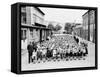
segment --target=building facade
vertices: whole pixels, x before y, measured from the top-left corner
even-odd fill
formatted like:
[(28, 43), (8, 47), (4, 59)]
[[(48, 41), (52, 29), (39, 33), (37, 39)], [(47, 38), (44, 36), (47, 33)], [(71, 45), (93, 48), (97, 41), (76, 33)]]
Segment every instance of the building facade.
[(92, 42), (95, 43), (95, 11), (94, 10), (90, 10), (88, 11), (82, 16), (83, 20), (83, 36), (82, 37), (87, 40)]
[(82, 38), (87, 39), (85, 40), (89, 40), (89, 15), (87, 11), (83, 16), (82, 19), (83, 17), (83, 33)]
[(45, 15), (39, 8), (35, 7), (21, 7), (21, 42), (22, 46), (21, 44), (22, 48), (22, 49), (26, 49), (28, 44), (30, 43), (28, 42), (34, 42), (32, 41), (38, 42), (42, 42), (40, 41), (46, 40), (47, 37), (50, 36), (51, 30), (46, 27), (46, 25), (44, 25), (44, 15)]
[(83, 30), (83, 28), (81, 24), (80, 25), (76, 25), (73, 30), (73, 32), (74, 34), (72, 35), (76, 35), (82, 38)]

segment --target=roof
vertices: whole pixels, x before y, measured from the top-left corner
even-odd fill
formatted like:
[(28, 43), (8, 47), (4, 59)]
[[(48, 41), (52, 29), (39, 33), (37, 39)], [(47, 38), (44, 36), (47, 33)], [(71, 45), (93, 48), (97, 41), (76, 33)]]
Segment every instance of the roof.
[(82, 15), (83, 16), (89, 13), (91, 10), (89, 10)]
[(35, 23), (36, 26), (42, 27), (46, 27), (47, 26), (39, 23)]
[(46, 14), (37, 7), (35, 7), (36, 9), (44, 15)]
[(35, 25), (23, 24), (20, 26), (26, 28), (30, 28), (41, 29), (50, 30), (52, 30), (46, 27), (40, 26), (38, 26), (42, 24), (39, 24), (37, 27), (37, 22), (35, 27)]
[[(33, 7), (36, 9), (42, 14), (45, 15), (43, 11), (42, 11), (37, 7)], [(23, 6), (26, 7), (28, 6)]]

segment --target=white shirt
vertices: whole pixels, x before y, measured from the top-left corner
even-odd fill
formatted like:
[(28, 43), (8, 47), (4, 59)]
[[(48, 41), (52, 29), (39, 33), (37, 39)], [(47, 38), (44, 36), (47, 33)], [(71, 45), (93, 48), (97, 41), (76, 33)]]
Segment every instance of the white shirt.
[(34, 58), (37, 54), (37, 52), (33, 52), (32, 55)]

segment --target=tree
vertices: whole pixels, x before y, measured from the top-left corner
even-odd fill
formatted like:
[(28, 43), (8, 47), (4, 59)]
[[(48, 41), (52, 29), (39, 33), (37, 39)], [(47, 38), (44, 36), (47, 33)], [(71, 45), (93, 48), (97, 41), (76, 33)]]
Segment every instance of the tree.
[(51, 22), (49, 25), (48, 23), (48, 28), (52, 30), (54, 30), (54, 26)]
[(60, 29), (62, 28), (61, 25), (57, 24), (54, 29), (56, 31), (62, 30)]
[(69, 34), (73, 33), (72, 32), (72, 28), (71, 23), (65, 23), (65, 28), (64, 28), (67, 32)]

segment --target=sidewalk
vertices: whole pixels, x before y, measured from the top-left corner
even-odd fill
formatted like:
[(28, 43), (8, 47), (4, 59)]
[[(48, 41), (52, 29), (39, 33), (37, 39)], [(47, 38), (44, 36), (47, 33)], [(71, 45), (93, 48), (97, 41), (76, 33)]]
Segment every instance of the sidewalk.
[(23, 49), (22, 51), (21, 49), (21, 55), (23, 55), (27, 53), (28, 52), (27, 49)]

